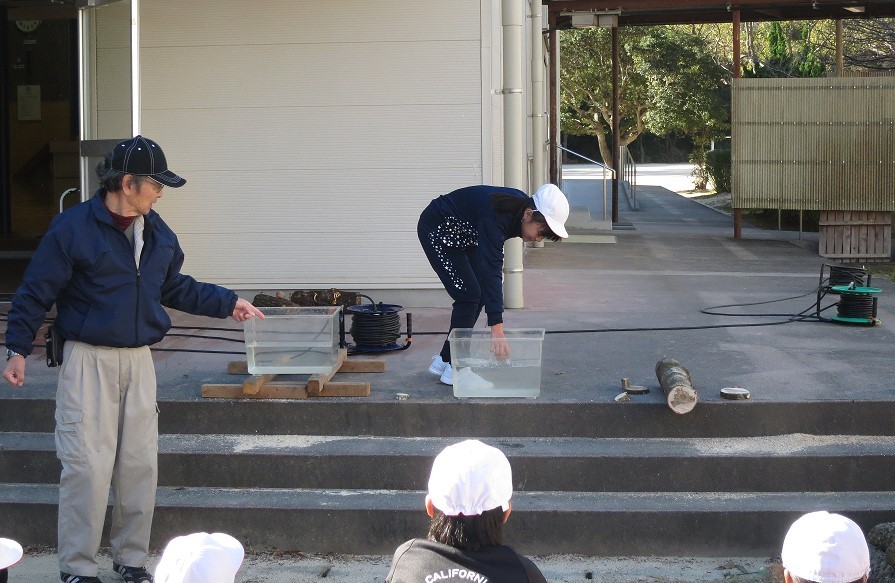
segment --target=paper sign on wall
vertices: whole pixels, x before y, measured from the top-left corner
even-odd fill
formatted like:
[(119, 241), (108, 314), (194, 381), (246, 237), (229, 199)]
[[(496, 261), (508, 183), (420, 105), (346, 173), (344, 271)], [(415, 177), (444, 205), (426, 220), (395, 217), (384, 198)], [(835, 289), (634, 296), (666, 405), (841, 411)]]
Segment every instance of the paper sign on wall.
[(41, 94), (40, 85), (18, 85), (17, 90), (18, 121), (28, 121), (41, 120)]

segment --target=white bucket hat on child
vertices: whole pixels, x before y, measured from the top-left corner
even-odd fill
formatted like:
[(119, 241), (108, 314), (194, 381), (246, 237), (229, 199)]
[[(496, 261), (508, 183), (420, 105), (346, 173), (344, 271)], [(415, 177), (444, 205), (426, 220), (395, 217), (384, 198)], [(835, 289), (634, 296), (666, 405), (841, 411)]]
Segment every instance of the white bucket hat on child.
[(23, 557), (23, 547), (17, 542), (11, 539), (4, 538), (0, 538), (0, 569), (6, 569), (15, 564)]
[(841, 515), (820, 511), (806, 514), (793, 523), (784, 540), (781, 556), (783, 566), (792, 574), (806, 580), (818, 583), (850, 583), (870, 574), (869, 550), (863, 532), (855, 522)]
[(538, 211), (544, 216), (549, 227), (555, 234), (562, 238), (568, 238), (568, 233), (565, 228), (565, 223), (568, 219), (570, 211), (568, 200), (559, 188), (555, 185), (548, 183), (538, 188), (532, 198)]
[(461, 514), (467, 516), (479, 515), (486, 511), (502, 506), (504, 511), (509, 510), (509, 502), (512, 495), (512, 476), (510, 464), (505, 455), (499, 450), (476, 440), (468, 440), (446, 447), (434, 460), (428, 484), (428, 493), (433, 506), (448, 516), (456, 516)]
[(155, 572), (155, 583), (233, 583), (244, 557), (244, 549), (240, 542), (228, 534), (200, 532), (172, 539), (166, 547)]

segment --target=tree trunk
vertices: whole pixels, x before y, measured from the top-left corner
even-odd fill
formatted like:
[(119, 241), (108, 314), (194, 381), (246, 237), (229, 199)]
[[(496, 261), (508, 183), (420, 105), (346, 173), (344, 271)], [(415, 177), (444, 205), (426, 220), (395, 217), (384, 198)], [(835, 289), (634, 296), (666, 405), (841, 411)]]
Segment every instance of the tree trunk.
[(612, 168), (612, 152), (605, 132), (596, 133), (597, 135), (600, 153), (605, 165)]
[(688, 413), (696, 406), (698, 399), (698, 394), (692, 385), (689, 371), (679, 362), (671, 358), (665, 358), (656, 363), (656, 375), (667, 401), (668, 406), (676, 413), (681, 414)]

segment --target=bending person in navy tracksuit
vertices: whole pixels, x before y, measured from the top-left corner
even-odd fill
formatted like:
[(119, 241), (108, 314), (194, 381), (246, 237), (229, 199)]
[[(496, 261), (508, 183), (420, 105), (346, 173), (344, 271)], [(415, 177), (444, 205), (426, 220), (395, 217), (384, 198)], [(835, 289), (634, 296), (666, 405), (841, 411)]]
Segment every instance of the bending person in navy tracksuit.
[[(502, 277), (504, 243), (511, 238), (520, 237), (525, 241), (559, 240), (569, 236), (564, 226), (569, 214), (567, 197), (553, 184), (544, 184), (530, 199), (524, 192), (513, 188), (479, 185), (459, 189), (434, 199), (421, 214), (418, 225), (418, 237), (429, 261), (450, 296), (454, 300), (450, 328), (472, 328), (484, 307), (491, 330), (492, 351), (497, 358), (504, 359), (510, 355), (503, 331), (503, 300)], [(453, 375), (449, 343), (446, 339), (439, 355), (434, 356), (429, 371), (438, 376), (443, 384), (453, 385)]]
[(65, 341), (56, 399), (56, 450), (62, 465), (59, 492), (58, 551), (62, 583), (99, 583), (97, 558), (111, 486), (114, 503), (110, 535), (114, 571), (127, 583), (152, 583), (152, 576), (145, 570), (156, 494), (158, 435), (155, 370), (149, 346), (162, 340), (172, 325), (164, 307), (217, 318), (231, 317), (240, 322), (262, 314), (253, 305), (226, 288), (196, 280), (180, 272), (185, 257), (174, 233), (152, 208), (166, 187), (178, 188), (187, 182), (169, 170), (162, 149), (154, 142), (139, 136), (118, 144), (97, 169), (101, 187), (92, 198), (56, 216), (37, 249), (11, 304), (6, 337), (7, 363), (3, 376), (13, 386), (25, 385), (25, 357), (32, 352), (34, 336), (54, 302), (57, 314), (54, 325)]

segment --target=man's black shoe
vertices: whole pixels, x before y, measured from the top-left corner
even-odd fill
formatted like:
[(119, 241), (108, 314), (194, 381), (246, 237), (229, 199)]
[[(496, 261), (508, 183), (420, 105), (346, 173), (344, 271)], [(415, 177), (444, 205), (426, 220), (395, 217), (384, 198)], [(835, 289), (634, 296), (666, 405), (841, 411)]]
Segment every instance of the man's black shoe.
[(153, 578), (144, 567), (132, 567), (120, 565), (113, 563), (113, 571), (119, 575), (125, 583), (153, 583)]
[(60, 579), (62, 583), (103, 583), (102, 580), (97, 577), (93, 576), (84, 576), (72, 575), (64, 572), (60, 572)]

